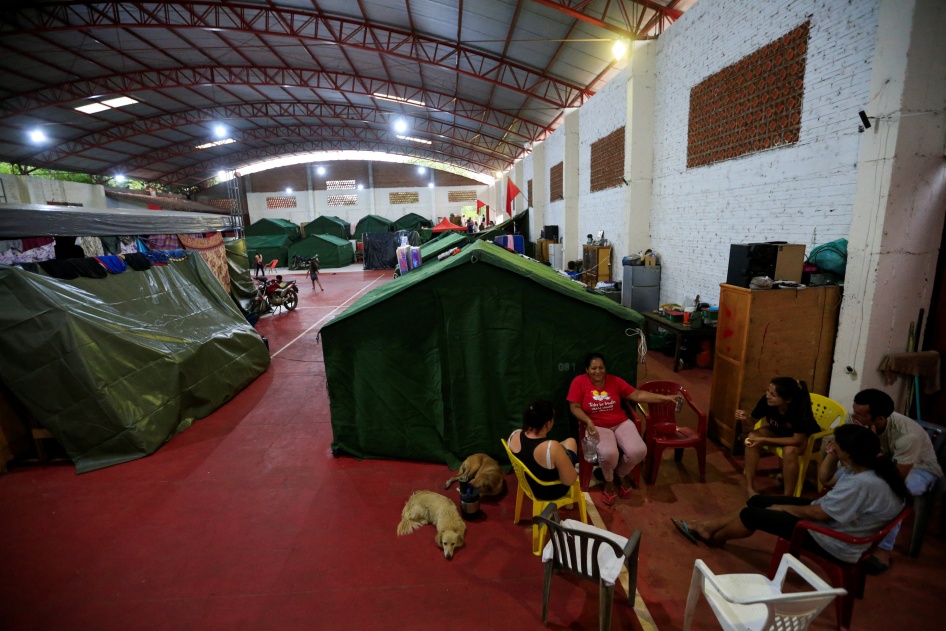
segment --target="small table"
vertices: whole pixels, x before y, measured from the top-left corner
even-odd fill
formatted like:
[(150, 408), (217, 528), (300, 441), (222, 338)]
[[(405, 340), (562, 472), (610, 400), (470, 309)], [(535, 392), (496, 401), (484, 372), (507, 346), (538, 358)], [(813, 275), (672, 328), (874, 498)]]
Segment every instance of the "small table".
[(716, 328), (703, 326), (699, 328), (692, 328), (687, 324), (672, 322), (659, 314), (651, 312), (639, 312), (645, 321), (645, 334), (649, 336), (652, 326), (659, 326), (675, 334), (675, 350), (674, 357), (673, 372), (678, 372), (679, 366), (681, 348), (684, 337), (703, 338), (715, 338), (716, 334)]

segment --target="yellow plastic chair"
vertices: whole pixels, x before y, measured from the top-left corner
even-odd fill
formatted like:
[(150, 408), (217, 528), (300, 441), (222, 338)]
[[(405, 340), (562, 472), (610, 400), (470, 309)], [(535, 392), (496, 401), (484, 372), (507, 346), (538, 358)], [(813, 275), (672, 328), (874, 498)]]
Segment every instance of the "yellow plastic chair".
[[(530, 485), (553, 486), (561, 482), (545, 482), (537, 479), (511, 451), (505, 439), (500, 439), (518, 480), (518, 486), (514, 519), (514, 523), (519, 523), (523, 501), (523, 497), (527, 495), (532, 500), (533, 508), (532, 515), (533, 519), (541, 514), (545, 507), (553, 503), (558, 508), (570, 504), (578, 504), (580, 518), (582, 523), (588, 524), (586, 503), (577, 478), (566, 495), (554, 500), (541, 500), (536, 498)], [(533, 554), (541, 556), (547, 528), (534, 520), (532, 528), (533, 542)]]
[[(813, 415), (822, 431), (816, 433), (809, 436), (804, 452), (799, 456), (799, 474), (794, 493), (795, 498), (800, 496), (809, 466), (813, 461), (819, 467), (822, 459), (822, 454), (819, 441), (826, 436), (833, 435), (835, 429), (846, 422), (846, 411), (841, 404), (827, 397), (816, 394), (810, 394)], [(782, 447), (766, 446), (763, 448), (774, 453), (781, 459), (782, 455)], [(758, 429), (765, 423), (765, 419), (761, 419), (753, 428)], [(817, 485), (819, 493), (823, 490), (823, 486), (819, 478)]]

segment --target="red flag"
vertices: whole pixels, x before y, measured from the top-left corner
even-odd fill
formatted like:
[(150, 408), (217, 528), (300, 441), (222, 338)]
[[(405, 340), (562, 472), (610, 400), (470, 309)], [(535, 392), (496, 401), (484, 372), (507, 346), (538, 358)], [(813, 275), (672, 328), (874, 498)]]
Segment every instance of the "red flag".
[(506, 210), (506, 213), (512, 218), (512, 203), (516, 196), (518, 196), (521, 192), (512, 181), (510, 177), (507, 181)]
[(479, 200), (476, 200), (477, 211), (486, 206), (487, 205), (483, 202)]

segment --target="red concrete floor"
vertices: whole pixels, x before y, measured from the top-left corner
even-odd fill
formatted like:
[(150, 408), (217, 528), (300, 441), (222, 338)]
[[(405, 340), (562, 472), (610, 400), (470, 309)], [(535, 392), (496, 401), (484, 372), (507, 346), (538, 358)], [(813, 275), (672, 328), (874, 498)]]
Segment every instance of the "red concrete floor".
[[(530, 551), (530, 526), (512, 524), (515, 492), (482, 503), (483, 519), (468, 525), (467, 546), (448, 562), (434, 545), (432, 526), (402, 538), (394, 535), (403, 503), (414, 489), (440, 490), (449, 473), (442, 464), (333, 458), (329, 447), (332, 438), (318, 328), (364, 292), (391, 279), (390, 272), (323, 272), (324, 291), (312, 291), (302, 275), (300, 308), (263, 319), (257, 327), (270, 341), (272, 368), (219, 410), (199, 421), (150, 457), (77, 477), (69, 464), (15, 467), (0, 482), (0, 630), (97, 629), (391, 629), (541, 629), (542, 566)], [(613, 629), (680, 629), (693, 560), (701, 557), (717, 572), (764, 572), (775, 540), (764, 533), (717, 550), (693, 545), (678, 535), (669, 518), (707, 515), (734, 509), (744, 502), (741, 461), (710, 445), (705, 485), (698, 482), (695, 454), (690, 449), (679, 466), (666, 455), (657, 482), (611, 508), (603, 507), (597, 487), (589, 492), (604, 523), (615, 532), (643, 531), (638, 590), (655, 622), (639, 621), (617, 589)], [(855, 607), (853, 629), (930, 628), (946, 585), (946, 543), (930, 534), (920, 560), (904, 557), (905, 532), (891, 571), (868, 580), (866, 598)], [(597, 586), (559, 575), (553, 579), (549, 629), (597, 629)], [(671, 359), (653, 352), (639, 380), (671, 378), (685, 384), (702, 407), (708, 408), (711, 370), (670, 371)], [(697, 629), (719, 628), (705, 602), (698, 609)], [(827, 610), (811, 628), (834, 628), (833, 608)]]

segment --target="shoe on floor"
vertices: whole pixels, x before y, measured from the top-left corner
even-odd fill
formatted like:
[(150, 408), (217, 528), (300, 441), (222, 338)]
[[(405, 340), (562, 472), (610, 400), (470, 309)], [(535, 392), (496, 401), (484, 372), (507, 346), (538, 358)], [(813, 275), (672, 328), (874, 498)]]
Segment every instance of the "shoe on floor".
[(888, 565), (882, 561), (875, 555), (871, 555), (863, 564), (864, 573), (871, 575), (880, 575), (887, 571), (892, 564), (892, 558)]

